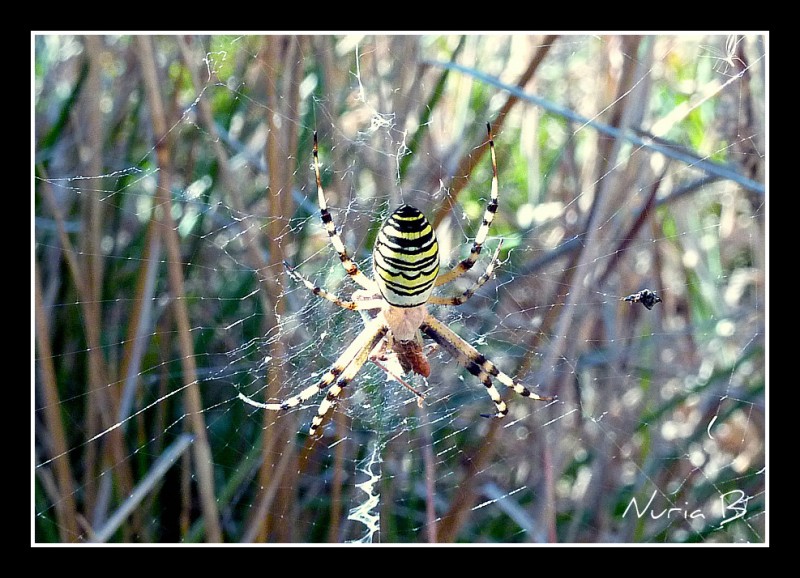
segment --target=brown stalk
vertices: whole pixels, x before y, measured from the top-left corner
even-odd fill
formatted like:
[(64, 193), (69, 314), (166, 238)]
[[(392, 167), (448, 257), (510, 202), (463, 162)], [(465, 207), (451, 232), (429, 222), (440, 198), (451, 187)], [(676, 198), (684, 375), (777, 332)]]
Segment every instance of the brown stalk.
[(668, 162), (659, 177), (651, 183), (649, 193), (643, 207), (640, 210), (628, 230), (622, 237), (616, 248), (612, 251), (612, 256), (606, 267), (598, 278), (597, 286), (602, 287), (610, 274), (614, 271), (632, 242), (637, 236), (639, 231), (652, 215), (652, 211), (655, 205), (656, 197), (663, 179), (666, 173)]
[[(82, 192), (88, 201), (85, 207), (85, 218), (87, 234), (81, 237), (86, 266), (86, 290), (90, 297), (85, 313), (89, 315), (90, 324), (96, 326), (98, 331), (102, 328), (103, 252), (101, 248), (103, 208), (100, 198), (102, 187), (95, 184)], [(103, 51), (102, 36), (89, 35), (84, 38), (89, 67), (84, 94), (86, 115), (85, 137), (89, 152), (88, 174), (98, 176), (103, 173), (103, 139), (104, 131), (100, 100), (103, 91), (101, 78)], [(93, 525), (99, 525), (105, 522), (112, 493), (109, 487), (116, 477), (119, 495), (125, 496), (129, 494), (134, 484), (125, 446), (122, 427), (110, 432), (105, 441), (102, 470), (106, 471), (113, 466), (114, 476), (102, 476), (100, 483), (99, 500), (95, 505), (92, 520)], [(99, 413), (103, 416), (105, 428), (120, 420), (119, 413), (120, 393), (119, 388), (111, 386), (113, 381), (99, 348), (93, 366), (102, 363), (104, 370), (100, 375), (103, 380), (101, 387), (89, 393), (102, 406)], [(136, 510), (133, 514), (135, 528), (140, 527), (142, 520)], [(103, 183), (102, 179), (95, 179), (89, 182)]]
[[(100, 62), (102, 47), (101, 37), (89, 35), (83, 38), (89, 63), (89, 68), (86, 84), (85, 96), (86, 120), (85, 135), (88, 148), (88, 174), (98, 176), (103, 173), (102, 158), (102, 140), (103, 130), (99, 100), (101, 93)], [(91, 312), (95, 321), (99, 321), (103, 279), (103, 259), (100, 247), (102, 231), (102, 208), (99, 196), (99, 187), (93, 186), (85, 189), (82, 194), (88, 201), (84, 206), (88, 227), (87, 234), (81, 236), (86, 263), (86, 289), (91, 300), (86, 310)]]
[(168, 261), (168, 277), (173, 299), (172, 304), (178, 335), (178, 344), (181, 355), (181, 362), (186, 390), (185, 401), (195, 439), (193, 445), (194, 466), (196, 470), (201, 505), (208, 542), (222, 542), (222, 536), (214, 491), (213, 460), (208, 442), (198, 383), (197, 372), (185, 295), (181, 255), (177, 232), (170, 208), (172, 204), (170, 191), (172, 171), (167, 124), (160, 92), (151, 36), (137, 36), (136, 40), (145, 90), (150, 108), (159, 172), (159, 179), (155, 202), (161, 213), (159, 222), (167, 249)]
[[(154, 322), (152, 318), (156, 280), (159, 272), (159, 256), (161, 252), (162, 240), (155, 220), (151, 218), (148, 224), (143, 252), (139, 261), (140, 265), (138, 273), (129, 316), (130, 320), (120, 362), (119, 373), (122, 386), (116, 401), (117, 419), (123, 426), (114, 430), (110, 433), (120, 451), (124, 449), (124, 434), (127, 428), (126, 421), (133, 412), (136, 391), (143, 360), (149, 342), (152, 337)], [(145, 534), (147, 525), (142, 515), (143, 508), (136, 508), (131, 512), (132, 520), (130, 524), (121, 526), (124, 531), (139, 535)], [(129, 466), (124, 469), (126, 476), (124, 487), (130, 484), (130, 490), (119, 494), (128, 497), (134, 486)], [(129, 460), (117, 461), (117, 467), (128, 464)]]
[[(80, 240), (82, 259), (75, 257), (76, 271), (80, 271), (80, 283), (75, 282), (79, 293), (88, 349), (90, 386), (86, 401), (85, 417), (88, 432), (100, 431), (112, 423), (112, 411), (107, 388), (108, 382), (100, 347), (102, 322), (99, 304), (100, 278), (97, 268), (98, 260), (92, 245), (97, 221), (95, 196), (93, 187), (84, 187), (82, 193), (88, 202), (84, 204), (82, 217), (87, 233)], [(99, 489), (97, 479), (103, 479), (106, 484), (108, 478), (98, 478), (96, 469), (105, 467), (97, 461), (104, 462), (102, 452), (97, 445), (91, 444), (84, 455), (85, 467), (84, 485), (86, 494), (84, 507), (90, 518), (96, 520), (100, 510), (106, 509), (96, 501), (102, 494)], [(92, 57), (88, 56), (90, 62), (85, 91), (89, 119), (86, 141), (89, 145), (91, 160), (97, 160), (97, 149), (92, 140), (96, 135), (96, 106), (91, 106), (93, 98), (97, 95), (99, 84), (97, 67), (92, 62)], [(87, 167), (89, 174), (100, 175), (102, 171), (92, 172), (93, 167)], [(87, 43), (87, 54), (91, 51)]]
[[(49, 314), (44, 307), (41, 284), (41, 276), (37, 261), (35, 267), (35, 322), (41, 384), (44, 397), (44, 417), (46, 429), (50, 436), (50, 456), (64, 456), (69, 449), (60, 410), (60, 402), (50, 340)], [(74, 497), (75, 490), (69, 460), (65, 457), (54, 462), (55, 475), (58, 487), (58, 499), (55, 503), (60, 538), (62, 542), (70, 542), (75, 540), (79, 534), (77, 519), (77, 508)]]
[[(289, 118), (299, 105), (300, 63), (298, 48), (305, 41), (301, 38), (268, 35), (263, 42), (263, 66), (270, 73), (266, 75), (267, 121), (268, 129), (265, 155), (269, 172), (269, 184), (267, 192), (268, 217), (266, 238), (268, 259), (266, 272), (277, 272), (263, 276), (266, 294), (272, 306), (265, 309), (265, 331), (278, 327), (280, 317), (285, 314), (285, 301), (278, 299), (283, 287), (283, 250), (279, 241), (285, 230), (284, 219), (293, 213), (292, 191), (295, 166), (293, 151), (297, 149), (296, 124), (281, 122), (281, 119)], [(271, 515), (269, 506), (274, 499), (280, 504), (293, 503), (297, 468), (277, 470), (276, 455), (294, 454), (293, 447), (289, 442), (290, 428), (275, 426), (273, 413), (264, 412), (263, 460), (259, 475), (259, 485), (263, 488), (274, 487), (276, 477), (283, 478), (274, 493), (264, 493), (265, 506), (263, 510), (264, 516), (253, 519), (252, 523), (258, 525), (259, 531), (249, 533), (257, 541), (273, 540), (284, 542), (293, 541), (294, 525), (285, 523), (285, 519)], [(278, 363), (269, 365), (266, 376), (267, 386), (265, 390), (267, 397), (276, 396), (287, 377), (284, 367)], [(268, 355), (275, 360), (286, 360), (287, 348), (283, 339), (279, 338), (270, 342)]]
[[(264, 238), (260, 234), (261, 228), (254, 218), (246, 216), (244, 220), (243, 233), (246, 239), (245, 245), (251, 267), (257, 271), (282, 271), (283, 254), (276, 241), (281, 233), (281, 220), (274, 218), (269, 220), (267, 239), (269, 258), (265, 259), (260, 251)], [(229, 158), (219, 134), (208, 99), (199, 99), (198, 110), (205, 130), (209, 132), (218, 169), (221, 186), (230, 198), (232, 207), (241, 215), (249, 215), (229, 166)], [(258, 508), (254, 510), (253, 521), (244, 535), (244, 541), (265, 541), (268, 532), (258, 532), (254, 528), (266, 529), (269, 516), (269, 507), (276, 495), (277, 487), (271, 484), (268, 476), (284, 475), (286, 468), (276, 469), (275, 460), (267, 457), (275, 455), (276, 437), (266, 434), (263, 439), (264, 457), (260, 487), (272, 489), (264, 492)], [(275, 298), (280, 294), (280, 286), (271, 274), (258, 277), (262, 290), (259, 295), (265, 312), (265, 333), (277, 324), (276, 313), (283, 314), (283, 302)], [(271, 129), (268, 136), (267, 154), (270, 171), (270, 189), (274, 186), (283, 187), (290, 175), (287, 163), (282, 162), (276, 151), (282, 149), (283, 144), (275, 145), (276, 132)], [(290, 194), (268, 196), (270, 215), (281, 215), (292, 214), (291, 206), (285, 208), (274, 205), (292, 199)], [(185, 66), (189, 71), (192, 60), (187, 40), (181, 37), (177, 39)], [(275, 360), (286, 359), (285, 346), (279, 339), (268, 354)], [(285, 376), (282, 367), (267, 375), (268, 383), (280, 383)], [(195, 93), (199, 94), (202, 88), (198, 80), (197, 73), (191, 73), (190, 77)], [(265, 432), (274, 429), (271, 424), (266, 424)], [(273, 417), (265, 412), (265, 420)], [(266, 477), (263, 472), (271, 472)]]
[[(262, 541), (258, 535), (264, 530), (263, 521), (268, 518), (270, 509), (281, 491), (281, 487), (283, 484), (283, 477), (287, 471), (289, 463), (295, 458), (295, 452), (289, 449), (287, 449), (280, 453), (280, 458), (274, 461), (274, 466), (275, 470), (272, 475), (268, 485), (264, 487), (256, 499), (256, 503), (252, 517), (252, 522), (246, 529), (241, 538), (241, 542), (253, 542)], [(283, 523), (289, 525), (293, 525), (290, 520), (283, 519)], [(285, 506), (289, 503), (283, 503)]]

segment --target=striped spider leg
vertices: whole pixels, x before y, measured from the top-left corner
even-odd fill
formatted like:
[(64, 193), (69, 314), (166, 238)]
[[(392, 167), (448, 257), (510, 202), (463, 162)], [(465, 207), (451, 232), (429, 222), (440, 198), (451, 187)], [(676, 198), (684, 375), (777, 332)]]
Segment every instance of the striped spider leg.
[(487, 124), (493, 174), (490, 198), (469, 255), (445, 274), (439, 275), (439, 248), (434, 230), (421, 211), (409, 205), (402, 205), (389, 216), (380, 229), (373, 250), (373, 278), (367, 277), (350, 257), (332, 220), (321, 183), (316, 132), (314, 136), (313, 157), (321, 219), (330, 241), (349, 277), (362, 288), (354, 293), (352, 300), (343, 299), (314, 284), (286, 263), (287, 273), (314, 294), (348, 310), (362, 312), (366, 326), (315, 385), (306, 388), (296, 395), (280, 403), (259, 403), (240, 393), (240, 398), (248, 404), (267, 410), (280, 411), (295, 407), (327, 388), (327, 394), (311, 423), (309, 434), (315, 435), (328, 412), (335, 404), (343, 388), (352, 381), (365, 362), (391, 352), (403, 370), (429, 377), (430, 367), (423, 349), (423, 334), (429, 337), (485, 386), (496, 411), (484, 417), (503, 418), (509, 410), (493, 383), (495, 379), (518, 394), (535, 400), (548, 401), (554, 399), (534, 393), (505, 373), (476, 349), (428, 312), (426, 304), (451, 306), (465, 303), (491, 278), (498, 261), (502, 240), (498, 245), (483, 274), (464, 292), (454, 297), (432, 296), (433, 289), (451, 282), (463, 275), (474, 266), (482, 250), (498, 207), (498, 182), (495, 152), (491, 126)]
[(490, 198), (484, 213), (483, 220), (474, 240), (469, 256), (460, 262), (449, 272), (437, 278), (435, 285), (437, 287), (451, 282), (464, 274), (472, 268), (480, 254), (499, 206), (499, 189), (495, 148), (491, 125), (487, 122), (487, 129), (492, 168), (492, 177)]
[(318, 142), (317, 131), (313, 132), (313, 156), (314, 166), (321, 220), (331, 243), (338, 254), (343, 267), (349, 276), (363, 288), (375, 294), (378, 292), (378, 288), (374, 281), (366, 276), (351, 259), (337, 231), (331, 215), (328, 210), (327, 202), (321, 182), (320, 169), (318, 150)]

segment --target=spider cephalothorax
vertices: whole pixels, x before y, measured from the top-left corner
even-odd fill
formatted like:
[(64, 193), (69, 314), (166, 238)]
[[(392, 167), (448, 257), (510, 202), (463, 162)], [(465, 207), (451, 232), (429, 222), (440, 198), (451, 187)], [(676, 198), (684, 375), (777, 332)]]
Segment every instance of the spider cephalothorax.
[(426, 304), (457, 305), (464, 303), (492, 276), (502, 242), (498, 246), (485, 271), (473, 285), (455, 298), (432, 295), (434, 288), (447, 284), (470, 270), (478, 259), (498, 207), (498, 184), (496, 162), (491, 127), (487, 124), (493, 174), (490, 200), (469, 255), (448, 272), (439, 277), (439, 248), (434, 230), (421, 211), (409, 205), (402, 205), (391, 214), (380, 229), (373, 251), (373, 279), (367, 277), (351, 259), (333, 223), (321, 183), (316, 132), (313, 152), (318, 198), (322, 222), (346, 272), (362, 288), (353, 294), (353, 301), (344, 300), (313, 284), (287, 264), (288, 273), (314, 293), (346, 309), (371, 312), (365, 316), (365, 327), (318, 382), (285, 401), (278, 403), (259, 403), (240, 393), (239, 397), (250, 404), (263, 409), (279, 411), (295, 407), (326, 388), (328, 392), (312, 422), (309, 433), (313, 436), (344, 387), (349, 383), (367, 360), (395, 356), (402, 370), (428, 377), (431, 369), (423, 348), (423, 334), (429, 337), (483, 383), (496, 408), (491, 417), (504, 417), (509, 411), (491, 379), (496, 379), (519, 394), (537, 400), (549, 400), (553, 398), (537, 395), (500, 370), (476, 349), (428, 312)]

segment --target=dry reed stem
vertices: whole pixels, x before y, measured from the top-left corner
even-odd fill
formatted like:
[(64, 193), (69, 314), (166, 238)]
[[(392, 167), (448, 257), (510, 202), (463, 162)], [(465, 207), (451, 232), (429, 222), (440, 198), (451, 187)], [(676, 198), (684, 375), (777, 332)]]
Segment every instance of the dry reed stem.
[[(89, 67), (85, 86), (81, 96), (83, 112), (79, 133), (84, 139), (87, 162), (85, 173), (97, 177), (87, 182), (92, 184), (83, 188), (82, 197), (87, 200), (83, 208), (83, 218), (86, 232), (80, 239), (84, 288), (88, 301), (82, 310), (87, 322), (87, 339), (90, 350), (90, 380), (92, 387), (87, 400), (92, 409), (91, 413), (100, 416), (101, 428), (107, 428), (116, 422), (117, 392), (110, 386), (113, 380), (103, 354), (101, 333), (102, 329), (103, 253), (101, 246), (103, 211), (100, 196), (104, 179), (99, 178), (103, 172), (102, 151), (104, 134), (100, 101), (102, 90), (102, 45), (100, 36), (89, 35), (83, 38)], [(99, 485), (96, 489), (97, 494), (91, 497), (87, 511), (91, 512), (91, 525), (101, 524), (106, 518), (112, 493), (110, 488), (115, 478), (118, 483), (120, 492), (124, 495), (129, 492), (133, 484), (129, 461), (125, 460), (126, 454), (121, 431), (114, 431), (101, 445), (100, 468), (105, 471), (110, 463), (120, 464), (114, 470), (114, 476), (98, 476)], [(96, 473), (93, 467), (86, 473), (94, 477)], [(95, 479), (90, 487), (95, 490)]]
[(210, 542), (222, 542), (222, 536), (214, 491), (213, 460), (208, 442), (200, 395), (183, 280), (182, 261), (176, 227), (171, 212), (171, 178), (172, 170), (166, 121), (158, 81), (151, 37), (147, 36), (136, 36), (143, 80), (151, 114), (159, 171), (159, 179), (155, 203), (160, 209), (160, 225), (167, 249), (169, 283), (173, 293), (173, 311), (178, 333), (178, 344), (181, 355), (184, 382), (186, 386), (186, 405), (195, 439), (193, 445), (194, 465), (196, 469), (198, 485), (207, 538)]
[[(38, 262), (35, 262), (34, 286), (35, 292), (35, 314), (36, 342), (38, 349), (40, 374), (45, 406), (45, 423), (50, 436), (51, 456), (65, 456), (68, 450), (68, 445), (60, 410), (60, 401), (50, 341), (51, 332), (48, 320), (50, 316), (45, 309), (42, 296), (41, 279)], [(60, 538), (62, 542), (71, 542), (79, 535), (74, 485), (69, 460), (65, 457), (55, 461), (54, 465), (59, 494), (55, 503)]]
[[(283, 162), (278, 151), (283, 150), (284, 142), (276, 145), (275, 138), (279, 131), (273, 127), (268, 131), (267, 164), (270, 174), (270, 189), (278, 187), (278, 194), (269, 195), (267, 200), (270, 211), (266, 236), (260, 236), (262, 228), (246, 209), (239, 188), (230, 172), (228, 155), (222, 144), (208, 99), (200, 99), (198, 106), (201, 121), (210, 135), (218, 168), (221, 186), (231, 200), (231, 206), (245, 217), (243, 223), (244, 244), (252, 269), (264, 272), (258, 279), (261, 289), (259, 295), (265, 314), (264, 332), (268, 333), (278, 322), (278, 316), (283, 313), (284, 303), (277, 298), (281, 292), (281, 286), (268, 271), (282, 270), (283, 257), (278, 241), (283, 215), (291, 214), (291, 207), (279, 207), (281, 202), (291, 202), (291, 194), (279, 194), (290, 191), (290, 184), (285, 184), (290, 177), (290, 163)], [(272, 491), (265, 493), (256, 514), (246, 532), (249, 541), (266, 541), (268, 533), (270, 505), (276, 494)], [(263, 454), (260, 481), (262, 487), (273, 487), (271, 477), (288, 470), (276, 469), (275, 450), (280, 439), (268, 434), (262, 438)], [(185, 66), (189, 71), (192, 60), (188, 44), (181, 37), (178, 42)], [(287, 358), (280, 338), (267, 354), (275, 360), (281, 360)], [(285, 371), (281, 367), (267, 373), (267, 383), (282, 383)], [(189, 74), (195, 91), (199, 93), (201, 89), (196, 72)], [(273, 431), (268, 421), (275, 416), (264, 411), (265, 432)], [(260, 249), (266, 241), (267, 247), (267, 260)], [(272, 388), (267, 387), (267, 398)]]

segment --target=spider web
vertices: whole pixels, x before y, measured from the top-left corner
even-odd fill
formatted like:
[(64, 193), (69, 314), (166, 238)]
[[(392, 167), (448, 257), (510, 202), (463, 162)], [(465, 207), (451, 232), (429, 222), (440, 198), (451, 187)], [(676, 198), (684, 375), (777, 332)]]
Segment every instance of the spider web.
[[(519, 36), (485, 36), (144, 37), (33, 35), (35, 339), (32, 375), (32, 542), (224, 542), (767, 543), (766, 408), (766, 37), (754, 35), (608, 36)], [(466, 278), (437, 290), (456, 296), (480, 275), (501, 238), (504, 246), (495, 277), (462, 307), (430, 307), (434, 314), (506, 372), (554, 402), (533, 402), (497, 385), (511, 411), (503, 421), (483, 418), (494, 409), (483, 385), (443, 352), (432, 348), (430, 378), (400, 376), (389, 364), (367, 363), (344, 392), (314, 441), (305, 434), (323, 395), (285, 412), (265, 412), (241, 402), (240, 393), (261, 402), (286, 400), (317, 382), (364, 327), (362, 317), (316, 297), (285, 275), (284, 259), (317, 285), (348, 299), (358, 287), (348, 278), (320, 222), (311, 162), (311, 133), (318, 130), (323, 179), (333, 218), (351, 255), (368, 275), (372, 242), (383, 219), (402, 201), (417, 206), (436, 224), (443, 260), (451, 266), (468, 253), (488, 200), (492, 173), (485, 136), (486, 120), (494, 126), (500, 185), (500, 208), (480, 260)], [(164, 104), (165, 129), (158, 135), (146, 79), (149, 68)], [(650, 309), (625, 297), (650, 288), (663, 299)], [(169, 253), (170, 234), (180, 257)]]

